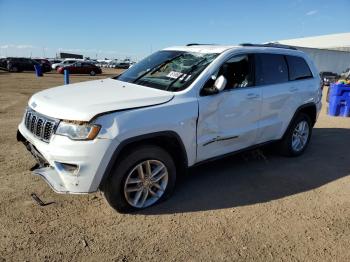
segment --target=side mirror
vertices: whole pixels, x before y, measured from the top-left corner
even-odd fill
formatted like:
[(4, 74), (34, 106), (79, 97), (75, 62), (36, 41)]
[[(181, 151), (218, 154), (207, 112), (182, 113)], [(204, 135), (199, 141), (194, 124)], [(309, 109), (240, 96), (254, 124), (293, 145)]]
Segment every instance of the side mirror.
[(217, 78), (213, 75), (208, 81), (205, 85), (203, 89), (201, 91), (200, 95), (204, 96), (216, 94), (222, 91), (225, 87), (227, 83), (227, 82), (226, 78), (222, 75)]
[(226, 86), (227, 82), (226, 78), (222, 75), (220, 76), (216, 79), (214, 84), (214, 88), (218, 90), (218, 92), (221, 92)]

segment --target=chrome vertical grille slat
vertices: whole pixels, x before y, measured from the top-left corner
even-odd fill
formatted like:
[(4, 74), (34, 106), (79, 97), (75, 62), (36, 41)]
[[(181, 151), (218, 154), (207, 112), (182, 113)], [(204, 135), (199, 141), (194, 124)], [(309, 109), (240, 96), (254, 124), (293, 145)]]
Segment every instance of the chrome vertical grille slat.
[(37, 118), (37, 116), (33, 114), (32, 119), (31, 117), (30, 129), (29, 129), (33, 134), (34, 132)]
[(35, 136), (39, 139), (43, 141), (48, 143), (50, 141), (51, 137), (55, 130), (59, 122), (59, 120), (44, 116), (31, 109), (27, 109), (25, 113), (24, 122), (25, 125), (28, 130)]
[(25, 118), (25, 125), (28, 126), (28, 124), (30, 121), (32, 114), (29, 112), (27, 112)]
[(43, 137), (44, 135), (44, 129), (47, 122), (46, 118), (43, 122), (40, 132), (40, 137)]
[(35, 133), (36, 136), (41, 136), (41, 133), (44, 120), (40, 118), (38, 118), (36, 122)]

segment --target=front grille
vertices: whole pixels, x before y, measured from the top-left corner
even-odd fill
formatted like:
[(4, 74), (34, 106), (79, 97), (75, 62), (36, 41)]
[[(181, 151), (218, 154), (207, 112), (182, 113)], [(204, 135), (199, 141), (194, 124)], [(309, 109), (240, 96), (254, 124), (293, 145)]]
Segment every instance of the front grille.
[(59, 121), (58, 120), (47, 117), (40, 114), (31, 109), (27, 109), (25, 115), (24, 119), (24, 123), (27, 129), (34, 135), (41, 140), (48, 143), (49, 142), (51, 137), (55, 130)]

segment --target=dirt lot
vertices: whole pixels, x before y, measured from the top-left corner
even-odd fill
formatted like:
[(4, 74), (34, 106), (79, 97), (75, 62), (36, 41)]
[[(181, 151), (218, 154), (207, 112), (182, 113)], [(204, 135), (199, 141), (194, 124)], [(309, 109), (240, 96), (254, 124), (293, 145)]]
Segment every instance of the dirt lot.
[[(54, 73), (47, 74), (42, 78), (36, 78), (33, 73), (11, 73), (0, 72), (0, 140), (1, 144), (0, 159), (0, 261), (131, 261), (135, 260), (174, 261), (204, 261), (213, 260), (242, 261), (350, 261), (350, 118), (331, 118), (326, 115), (325, 106), (315, 127), (310, 147), (302, 157), (290, 159), (265, 151), (266, 159), (247, 153), (217, 161), (191, 170), (188, 177), (180, 183), (174, 196), (169, 200), (144, 212), (132, 215), (122, 215), (115, 212), (107, 205), (100, 193), (89, 195), (59, 195), (54, 193), (44, 181), (30, 174), (29, 168), (35, 163), (22, 145), (16, 142), (16, 131), (28, 99), (34, 92), (64, 83), (63, 77)], [(34, 191), (46, 202), (55, 203), (41, 208), (33, 202), (30, 195)], [(73, 76), (71, 82), (86, 81), (97, 77)], [(110, 76), (106, 74), (99, 77)]]

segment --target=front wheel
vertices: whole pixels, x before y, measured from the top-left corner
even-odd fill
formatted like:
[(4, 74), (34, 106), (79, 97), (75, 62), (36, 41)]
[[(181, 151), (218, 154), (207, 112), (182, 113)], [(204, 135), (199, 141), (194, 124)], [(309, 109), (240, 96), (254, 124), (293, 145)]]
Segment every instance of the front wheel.
[(145, 145), (134, 149), (125, 154), (118, 162), (112, 170), (109, 178), (104, 185), (103, 190), (106, 200), (113, 208), (122, 213), (126, 213), (135, 211), (149, 207), (162, 201), (170, 196), (174, 189), (176, 180), (176, 168), (173, 160), (169, 153), (160, 147), (151, 145)]
[(307, 114), (300, 113), (293, 121), (286, 132), (280, 144), (280, 150), (283, 155), (288, 156), (298, 156), (302, 154), (306, 149), (309, 143), (311, 137), (312, 131), (312, 123), (310, 118)]
[(90, 74), (91, 76), (95, 76), (96, 74), (96, 72), (95, 71), (91, 71)]

